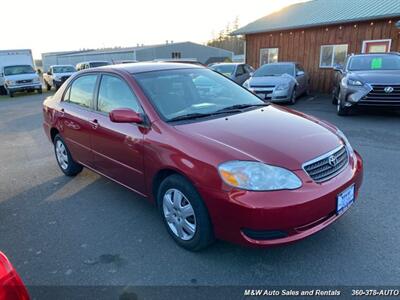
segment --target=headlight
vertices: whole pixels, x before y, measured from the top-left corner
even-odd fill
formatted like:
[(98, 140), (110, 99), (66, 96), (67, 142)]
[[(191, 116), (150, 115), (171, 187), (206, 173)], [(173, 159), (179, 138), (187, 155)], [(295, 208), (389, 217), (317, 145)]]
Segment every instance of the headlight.
[(363, 83), (361, 81), (352, 79), (348, 79), (347, 82), (348, 85), (353, 86), (363, 86)]
[(301, 181), (295, 174), (288, 170), (280, 167), (273, 166), (258, 162), (246, 161), (229, 161), (220, 165), (218, 169), (220, 175), (224, 182), (229, 185), (240, 189), (256, 191), (264, 191), (281, 190), (285, 189), (290, 190), (300, 188), (302, 185)]
[(282, 90), (288, 90), (289, 88), (289, 84), (285, 83), (287, 84), (280, 84), (276, 86), (275, 90), (279, 91)]
[(6, 80), (5, 82), (8, 86), (15, 85), (15, 81), (10, 80)]
[(351, 157), (354, 153), (354, 150), (351, 145), (344, 133), (339, 129), (337, 129), (337, 133), (340, 138), (342, 138), (342, 139), (345, 143), (345, 145)]
[(53, 80), (58, 81), (62, 80), (61, 79), (60, 77), (56, 76), (55, 77), (54, 75)]
[(34, 78), (33, 81), (35, 83), (39, 83), (40, 81), (40, 79), (38, 78)]

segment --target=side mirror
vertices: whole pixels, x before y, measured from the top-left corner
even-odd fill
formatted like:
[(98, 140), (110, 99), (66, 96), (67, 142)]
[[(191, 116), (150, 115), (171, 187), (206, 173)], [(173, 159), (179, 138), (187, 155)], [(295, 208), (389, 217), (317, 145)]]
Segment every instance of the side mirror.
[(305, 75), (305, 72), (303, 71), (297, 71), (296, 76), (301, 76)]
[(251, 77), (253, 77), (254, 73), (255, 72), (250, 72), (249, 75)]
[(343, 73), (343, 69), (342, 65), (338, 64), (333, 66), (333, 70), (338, 72)]
[(138, 113), (130, 109), (126, 108), (120, 108), (122, 109), (117, 109), (113, 110), (109, 113), (109, 117), (112, 122), (119, 123), (131, 123), (142, 124), (144, 120), (142, 116)]

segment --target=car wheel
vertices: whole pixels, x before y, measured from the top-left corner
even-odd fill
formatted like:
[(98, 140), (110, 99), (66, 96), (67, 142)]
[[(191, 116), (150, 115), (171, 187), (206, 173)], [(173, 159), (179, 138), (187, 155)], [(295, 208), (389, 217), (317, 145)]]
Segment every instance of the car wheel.
[(340, 116), (346, 116), (350, 114), (350, 108), (344, 106), (343, 102), (340, 97), (340, 94), (339, 97), (337, 99), (337, 106), (336, 104), (337, 110), (337, 114)]
[(81, 172), (83, 168), (82, 165), (81, 165), (74, 161), (72, 157), (68, 148), (63, 140), (60, 135), (57, 134), (54, 139), (54, 148), (57, 161), (58, 164), (63, 173), (68, 176), (74, 176)]
[(168, 232), (178, 245), (190, 251), (198, 251), (207, 247), (214, 241), (214, 236), (212, 227), (208, 212), (203, 201), (193, 185), (187, 179), (180, 175), (175, 174), (168, 177), (161, 183), (158, 193), (158, 205), (163, 221), (166, 226)]
[(338, 93), (336, 87), (332, 92), (332, 103), (333, 105), (337, 105), (338, 101)]
[(290, 105), (294, 105), (296, 103), (297, 95), (296, 88), (294, 88), (292, 92), (291, 98), (289, 103)]
[(12, 97), (10, 98), (14, 97), (14, 92), (8, 90), (7, 92), (9, 97)]

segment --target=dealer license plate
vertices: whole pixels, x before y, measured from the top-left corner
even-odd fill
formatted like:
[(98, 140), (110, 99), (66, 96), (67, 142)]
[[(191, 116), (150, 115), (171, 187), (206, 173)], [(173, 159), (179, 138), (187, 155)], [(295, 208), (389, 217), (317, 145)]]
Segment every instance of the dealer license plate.
[(341, 214), (347, 210), (352, 204), (354, 202), (355, 194), (355, 186), (353, 183), (353, 185), (349, 187), (338, 195), (337, 198), (337, 210), (336, 208), (337, 214)]

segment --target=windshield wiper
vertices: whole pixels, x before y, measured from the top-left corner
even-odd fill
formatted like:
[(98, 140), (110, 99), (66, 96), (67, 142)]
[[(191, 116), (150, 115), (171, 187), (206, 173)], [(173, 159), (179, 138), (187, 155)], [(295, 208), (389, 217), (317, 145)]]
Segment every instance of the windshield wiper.
[(212, 115), (215, 113), (189, 113), (191, 114), (186, 114), (175, 117), (168, 120), (168, 122), (172, 122), (176, 121), (187, 120), (201, 118), (207, 117)]
[(258, 104), (238, 104), (226, 107), (222, 109), (216, 111), (215, 113), (219, 113), (235, 111), (240, 111), (247, 108), (256, 107), (261, 107), (270, 105), (267, 103), (260, 103)]

